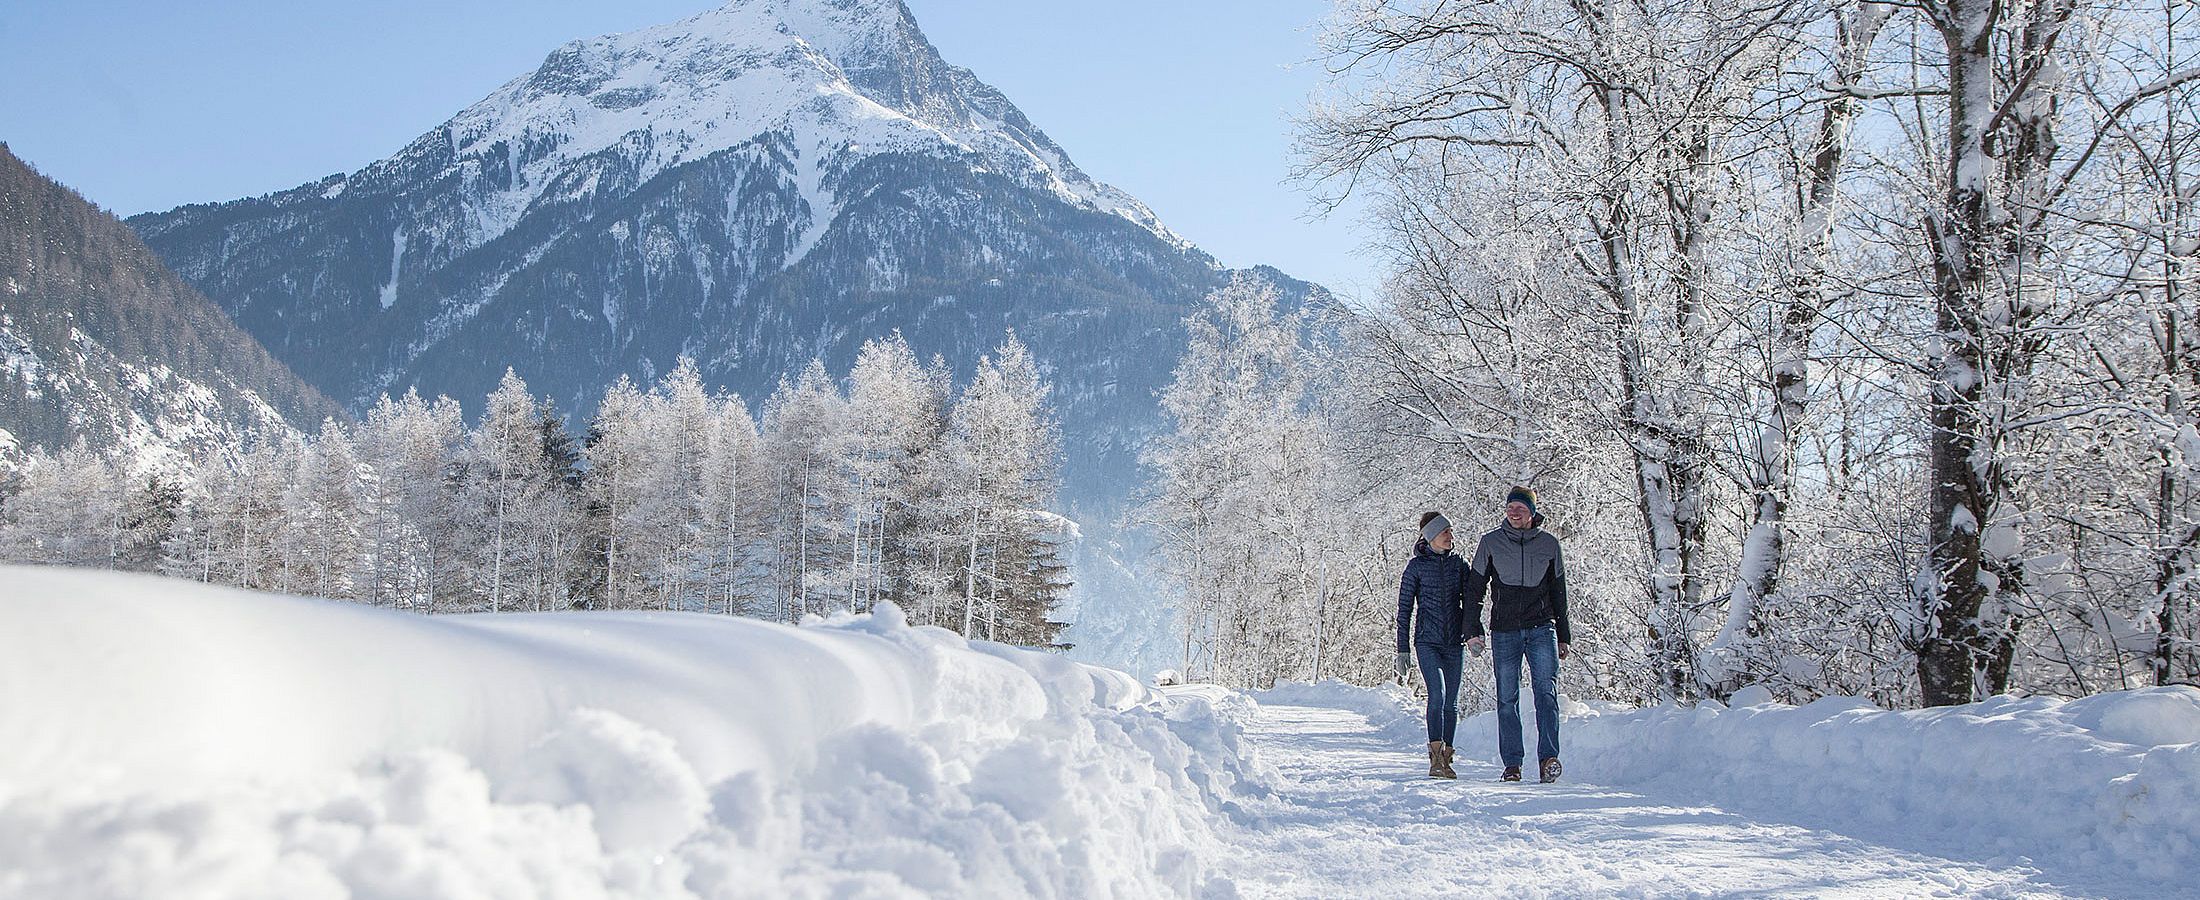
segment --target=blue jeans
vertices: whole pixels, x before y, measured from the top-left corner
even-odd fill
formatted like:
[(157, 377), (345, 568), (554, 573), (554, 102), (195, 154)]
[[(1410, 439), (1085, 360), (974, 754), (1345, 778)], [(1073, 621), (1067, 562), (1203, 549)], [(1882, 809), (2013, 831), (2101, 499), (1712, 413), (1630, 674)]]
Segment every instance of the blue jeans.
[(1520, 716), (1519, 685), (1522, 658), (1526, 659), (1530, 672), (1538, 732), (1538, 760), (1559, 757), (1558, 712), (1556, 685), (1558, 659), (1555, 627), (1549, 624), (1523, 630), (1493, 632), (1489, 635), (1495, 671), (1500, 753), (1503, 764), (1509, 767), (1522, 765), (1524, 754)]
[(1458, 715), (1458, 697), (1463, 664), (1463, 646), (1456, 644), (1437, 644), (1415, 643), (1418, 666), (1428, 691), (1426, 715), (1428, 741), (1453, 743)]

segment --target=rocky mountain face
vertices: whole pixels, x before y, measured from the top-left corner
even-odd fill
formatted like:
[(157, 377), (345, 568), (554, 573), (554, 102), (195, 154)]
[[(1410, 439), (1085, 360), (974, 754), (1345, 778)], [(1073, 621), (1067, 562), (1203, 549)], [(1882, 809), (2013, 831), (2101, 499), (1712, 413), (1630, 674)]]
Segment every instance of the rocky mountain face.
[(274, 358), (212, 303), (168, 269), (126, 224), (37, 171), (0, 144), (0, 457), (39, 447), (55, 452), (81, 441), (94, 450), (130, 448), (151, 462), (161, 455), (240, 446), (255, 437), (294, 432), (293, 423), (309, 426), (343, 411)]
[[(1064, 424), (1066, 512), (1101, 532), (1137, 480), (1137, 446), (1160, 423), (1155, 396), (1183, 347), (1181, 317), (1232, 273), (1168, 230), (1136, 199), (1088, 177), (1001, 93), (942, 59), (898, 0), (741, 0), (683, 22), (571, 44), (391, 157), (354, 172), (266, 196), (145, 215), (130, 220), (162, 257), (311, 382), (357, 409), (384, 392), (446, 393), (474, 410), (508, 365), (569, 413), (588, 414), (604, 387), (622, 373), (649, 380), (691, 355), (707, 379), (757, 401), (814, 357), (843, 372), (864, 340), (900, 329), (920, 355), (940, 354), (962, 374), (1013, 328), (1046, 368)], [(1265, 269), (1290, 297), (1319, 290)]]

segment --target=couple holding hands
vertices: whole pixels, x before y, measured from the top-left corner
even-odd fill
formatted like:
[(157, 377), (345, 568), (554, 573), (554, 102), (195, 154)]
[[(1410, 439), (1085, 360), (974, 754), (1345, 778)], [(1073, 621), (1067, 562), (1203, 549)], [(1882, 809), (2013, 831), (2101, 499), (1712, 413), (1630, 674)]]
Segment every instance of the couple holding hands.
[[(1570, 654), (1571, 637), (1561, 549), (1556, 537), (1542, 530), (1533, 490), (1514, 486), (1506, 496), (1503, 524), (1481, 536), (1469, 557), (1457, 555), (1450, 521), (1438, 511), (1422, 515), (1420, 539), (1401, 579), (1397, 620), (1397, 672), (1404, 679), (1417, 663), (1427, 687), (1427, 728), (1431, 777), (1456, 778), (1452, 763), (1464, 650), (1493, 650), (1503, 781), (1520, 781), (1524, 752), (1518, 695), (1522, 661), (1528, 666), (1536, 714), (1540, 781), (1550, 783), (1560, 776), (1556, 679), (1558, 662)], [(1487, 630), (1481, 619), (1486, 594), (1489, 608)]]

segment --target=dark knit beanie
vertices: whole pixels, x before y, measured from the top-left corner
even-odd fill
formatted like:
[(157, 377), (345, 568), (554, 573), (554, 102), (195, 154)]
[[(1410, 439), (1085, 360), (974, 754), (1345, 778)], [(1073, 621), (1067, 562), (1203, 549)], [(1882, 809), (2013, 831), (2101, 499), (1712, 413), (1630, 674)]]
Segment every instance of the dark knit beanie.
[(1506, 496), (1506, 503), (1519, 502), (1527, 506), (1531, 513), (1538, 513), (1535, 494), (1531, 489), (1521, 486), (1516, 486), (1511, 488)]

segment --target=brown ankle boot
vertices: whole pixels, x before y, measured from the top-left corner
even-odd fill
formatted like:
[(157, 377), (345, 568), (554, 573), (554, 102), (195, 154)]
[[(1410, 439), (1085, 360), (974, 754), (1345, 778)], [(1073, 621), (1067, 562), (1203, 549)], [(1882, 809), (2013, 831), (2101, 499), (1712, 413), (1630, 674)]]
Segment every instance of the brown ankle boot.
[(1562, 766), (1556, 757), (1540, 760), (1540, 782), (1545, 783), (1552, 783), (1557, 781), (1562, 773)]
[(1456, 774), (1452, 764), (1455, 753), (1455, 748), (1447, 742), (1439, 742), (1440, 750), (1440, 755), (1437, 765), (1437, 777), (1448, 779), (1456, 779)]
[(1442, 754), (1443, 742), (1437, 741), (1431, 741), (1428, 746), (1429, 760), (1429, 767), (1428, 776), (1434, 778), (1443, 778), (1443, 758)]

